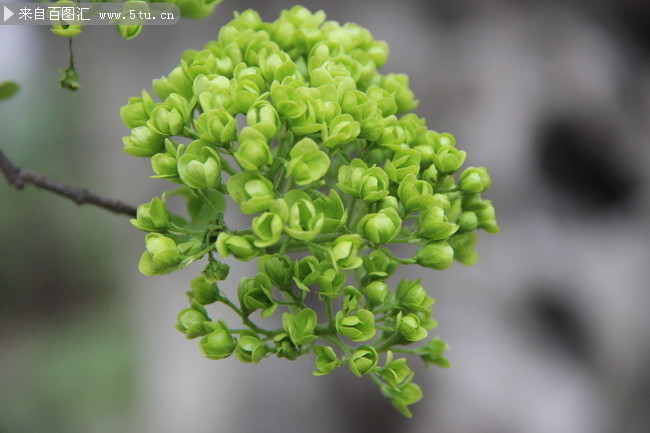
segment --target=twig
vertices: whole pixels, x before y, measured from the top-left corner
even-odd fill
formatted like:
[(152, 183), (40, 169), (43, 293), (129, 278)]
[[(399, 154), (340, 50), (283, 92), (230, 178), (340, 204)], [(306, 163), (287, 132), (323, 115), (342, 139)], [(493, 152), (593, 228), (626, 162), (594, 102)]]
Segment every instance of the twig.
[(73, 187), (47, 178), (37, 173), (18, 167), (11, 162), (0, 148), (0, 170), (10, 185), (19, 190), (23, 189), (26, 184), (32, 184), (38, 188), (46, 190), (67, 198), (73, 201), (79, 205), (84, 204), (91, 204), (105, 209), (118, 214), (122, 214), (134, 217), (136, 216), (136, 208), (130, 205), (114, 200), (98, 196), (82, 188)]

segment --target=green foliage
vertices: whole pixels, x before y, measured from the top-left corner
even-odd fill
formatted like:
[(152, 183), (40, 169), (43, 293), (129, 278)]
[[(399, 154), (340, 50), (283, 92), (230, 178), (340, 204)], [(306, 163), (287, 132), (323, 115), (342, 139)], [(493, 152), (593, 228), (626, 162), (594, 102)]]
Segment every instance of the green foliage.
[[(147, 275), (165, 274), (207, 257), (202, 276), (191, 281), (190, 307), (179, 314), (177, 328), (189, 338), (201, 337), (200, 348), (212, 360), (234, 355), (244, 362), (257, 363), (271, 355), (292, 360), (313, 351), (316, 361), (315, 375), (326, 375), (346, 363), (356, 376), (369, 376), (402, 414), (410, 416), (409, 406), (423, 397), (405, 358), (393, 359), (396, 352), (418, 356), (428, 365), (449, 366), (442, 353), (449, 347), (438, 338), (425, 342), (437, 324), (430, 311), (434, 302), (418, 280), (403, 280), (395, 287), (389, 279), (400, 265), (418, 265), (437, 270), (448, 269), (454, 259), (466, 265), (476, 262), (476, 229), (498, 232), (492, 204), (481, 197), (491, 182), (484, 168), (468, 168), (455, 180), (467, 154), (456, 148), (453, 136), (428, 129), (424, 120), (409, 112), (418, 105), (404, 75), (378, 73), (388, 56), (387, 44), (373, 39), (369, 31), (356, 25), (325, 21), (325, 14), (298, 7), (283, 12), (277, 21), (265, 24), (253, 10), (244, 11), (219, 31), (219, 40), (206, 43), (204, 50), (184, 52), (178, 67), (152, 83), (158, 103), (146, 91), (130, 100), (120, 113), (131, 134), (124, 139), (124, 151), (135, 156), (150, 157), (154, 176), (182, 186), (139, 207), (133, 226), (148, 233), (140, 270)], [(229, 267), (220, 260), (230, 256), (239, 261), (257, 260), (258, 274), (240, 280), (235, 303), (216, 284), (227, 278)], [(225, 305), (239, 315), (244, 329), (231, 329), (221, 320), (212, 322), (203, 306), (214, 303)], [(225, 221), (225, 195), (229, 195), (241, 213), (252, 216), (251, 228), (232, 230)], [(168, 213), (166, 198), (174, 195), (186, 198), (189, 219)], [(412, 257), (397, 258), (387, 246), (404, 242), (418, 248)], [(258, 320), (277, 316), (281, 310), (282, 328), (268, 329)], [(380, 354), (387, 354), (384, 366), (379, 366)]]

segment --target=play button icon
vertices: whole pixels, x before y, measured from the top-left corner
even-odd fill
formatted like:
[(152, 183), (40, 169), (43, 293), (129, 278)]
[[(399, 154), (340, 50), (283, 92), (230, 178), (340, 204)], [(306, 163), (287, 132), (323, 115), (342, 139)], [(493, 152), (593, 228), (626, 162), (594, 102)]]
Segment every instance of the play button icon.
[(3, 16), (4, 22), (5, 22), (15, 14), (6, 6), (4, 6)]

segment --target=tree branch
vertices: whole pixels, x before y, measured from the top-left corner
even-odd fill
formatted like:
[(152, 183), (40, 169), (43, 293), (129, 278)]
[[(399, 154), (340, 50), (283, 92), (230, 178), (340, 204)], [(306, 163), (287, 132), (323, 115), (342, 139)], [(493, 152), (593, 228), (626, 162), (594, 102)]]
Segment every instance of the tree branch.
[(85, 189), (71, 186), (49, 179), (37, 173), (15, 166), (0, 149), (0, 170), (10, 185), (19, 190), (23, 189), (26, 184), (31, 184), (37, 187), (67, 198), (73, 201), (79, 205), (86, 204), (91, 204), (116, 213), (136, 217), (136, 208), (130, 205), (121, 202), (117, 200), (108, 199), (91, 193)]

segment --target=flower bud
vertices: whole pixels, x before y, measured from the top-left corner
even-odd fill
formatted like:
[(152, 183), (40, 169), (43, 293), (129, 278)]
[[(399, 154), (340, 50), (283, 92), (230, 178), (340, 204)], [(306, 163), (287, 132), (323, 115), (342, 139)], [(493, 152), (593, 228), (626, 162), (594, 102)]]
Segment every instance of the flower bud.
[(389, 389), (386, 390), (387, 395), (394, 407), (407, 418), (412, 418), (412, 413), (407, 407), (418, 402), (422, 399), (422, 392), (420, 388), (417, 384), (411, 383), (412, 377), (408, 379), (402, 384), (401, 384), (397, 390)]
[[(324, 222), (324, 214), (318, 213), (314, 205), (306, 199), (299, 199), (290, 206), (287, 225), (284, 230), (289, 236), (302, 241), (309, 241), (316, 237), (320, 232)], [(285, 198), (290, 195), (288, 193)]]
[(421, 325), (419, 317), (415, 314), (411, 313), (403, 316), (401, 311), (396, 318), (396, 331), (409, 341), (419, 341), (426, 338), (428, 334), (427, 330)]
[(404, 279), (398, 285), (396, 293), (396, 299), (401, 306), (408, 310), (419, 312), (429, 312), (431, 306), (435, 303), (434, 299), (429, 297), (427, 293), (420, 283), (420, 279), (415, 281), (411, 281)]
[(367, 299), (371, 306), (375, 307), (383, 304), (386, 299), (390, 293), (390, 291), (385, 281), (379, 280), (372, 282), (366, 286), (365, 291), (365, 295)]
[(229, 265), (222, 263), (217, 260), (210, 260), (208, 264), (202, 273), (202, 275), (206, 282), (211, 283), (218, 281), (222, 281), (226, 279), (229, 273), (230, 269)]
[(321, 132), (321, 136), (322, 142), (325, 147), (332, 148), (351, 142), (356, 139), (360, 132), (360, 125), (350, 114), (341, 114), (328, 123), (324, 123)]
[(397, 105), (393, 96), (386, 90), (374, 84), (366, 89), (367, 97), (376, 102), (378, 109), (380, 110), (383, 117), (387, 117), (395, 114), (398, 110)]
[(205, 142), (201, 140), (196, 140), (190, 144), (184, 154), (179, 158), (177, 166), (179, 175), (182, 182), (189, 187), (194, 189), (215, 188), (219, 186), (221, 179), (221, 166), (219, 154)]
[(252, 363), (257, 364), (270, 352), (270, 348), (264, 344), (262, 340), (252, 331), (243, 331), (238, 339), (235, 351), (235, 356), (241, 361), (245, 363)]
[(363, 256), (363, 265), (369, 280), (380, 279), (385, 279), (392, 275), (399, 265), (393, 259), (388, 256), (381, 250), (374, 250), (367, 256)]
[(480, 193), (488, 189), (490, 185), (490, 177), (484, 167), (469, 167), (460, 175), (459, 182), (459, 188), (466, 193)]
[(399, 389), (399, 385), (401, 384), (411, 377), (412, 374), (410, 369), (406, 364), (406, 359), (404, 358), (393, 360), (393, 352), (389, 350), (387, 353), (386, 363), (384, 367), (379, 367), (375, 370), (389, 385), (395, 389)]
[(330, 160), (326, 153), (320, 150), (319, 146), (311, 138), (304, 138), (294, 145), (290, 152), (291, 159), (287, 166), (287, 173), (294, 178), (296, 185), (305, 185), (321, 179), (328, 171), (330, 164)]
[(187, 76), (180, 65), (170, 72), (169, 76), (153, 80), (152, 85), (155, 94), (162, 100), (164, 100), (172, 94), (177, 94), (189, 100), (193, 97), (192, 88), (192, 83), (188, 76)]
[(149, 276), (169, 273), (179, 268), (185, 258), (179, 250), (174, 240), (158, 233), (150, 233), (145, 236), (146, 250), (141, 257), (139, 265), (139, 270), (144, 274)]
[(359, 235), (342, 235), (337, 238), (330, 250), (333, 263), (342, 269), (354, 269), (359, 267), (363, 262), (361, 258), (357, 256), (358, 248), (364, 243)]
[(233, 155), (243, 170), (254, 171), (266, 164), (272, 164), (273, 158), (267, 140), (263, 133), (254, 128), (248, 126), (243, 128), (238, 138), (239, 144), (238, 150)]
[(474, 265), (478, 260), (478, 255), (474, 249), (477, 240), (475, 231), (456, 235), (450, 239), (450, 244), (454, 251), (454, 258), (459, 262), (467, 266)]
[(139, 35), (142, 29), (142, 24), (133, 24), (129, 25), (121, 24), (116, 26), (116, 28), (121, 37), (127, 40), (132, 39)]
[(437, 270), (443, 270), (448, 268), (452, 263), (454, 256), (454, 251), (448, 243), (444, 242), (432, 242), (418, 250), (414, 258), (415, 261), (422, 266)]
[(374, 347), (366, 345), (360, 347), (354, 351), (349, 360), (349, 366), (352, 373), (359, 377), (374, 371), (378, 363), (378, 354)]
[(236, 340), (234, 339), (225, 325), (222, 324), (210, 333), (206, 335), (200, 340), (199, 347), (203, 354), (209, 359), (218, 360), (226, 358), (230, 356), (236, 348), (237, 344)]
[(285, 77), (293, 75), (296, 71), (296, 66), (289, 55), (285, 52), (279, 50), (269, 55), (264, 59), (260, 61), (260, 68), (265, 79), (269, 82), (277, 81), (281, 82)]
[(150, 157), (164, 150), (164, 137), (146, 126), (140, 126), (132, 129), (130, 136), (123, 138), (124, 150), (126, 153), (134, 156), (145, 157)]
[(197, 19), (205, 18), (211, 14), (213, 10), (222, 0), (177, 0), (174, 2), (179, 7), (182, 16), (185, 17)]
[(256, 129), (264, 135), (267, 141), (271, 140), (277, 136), (280, 126), (280, 121), (278, 113), (272, 104), (262, 99), (253, 105), (246, 115), (246, 122), (248, 126)]
[(277, 307), (277, 303), (272, 298), (272, 291), (270, 279), (264, 274), (258, 274), (253, 278), (244, 277), (240, 282), (238, 288), (238, 296), (243, 312), (247, 315), (256, 310), (262, 310), (261, 314), (263, 318), (267, 318), (271, 316)]
[(426, 239), (433, 240), (441, 240), (447, 238), (457, 231), (459, 227), (457, 224), (449, 223), (443, 209), (437, 206), (434, 206), (422, 211), (419, 217), (419, 235)]
[(335, 370), (340, 364), (340, 362), (337, 357), (336, 354), (332, 348), (328, 346), (314, 346), (313, 351), (315, 358), (315, 363), (316, 369), (313, 373), (314, 376), (320, 376), (328, 374)]
[(466, 158), (466, 152), (462, 151), (450, 146), (442, 146), (437, 151), (433, 162), (436, 168), (439, 172), (448, 174), (456, 172), (463, 164)]
[(216, 108), (203, 113), (195, 120), (195, 127), (200, 136), (201, 140), (218, 146), (218, 145), (232, 141), (236, 138), (237, 127), (235, 118), (223, 108)]
[(245, 172), (230, 177), (227, 183), (228, 193), (237, 204), (240, 205), (242, 213), (247, 214), (254, 214), (267, 209), (274, 199), (274, 191), (273, 184), (265, 177), (259, 173), (255, 172)]
[(289, 288), (292, 282), (292, 278), (294, 273), (295, 265), (288, 256), (275, 254), (277, 255), (266, 255), (259, 258), (258, 263), (258, 268), (259, 272), (264, 273), (268, 276), (273, 285), (281, 290)]
[(137, 127), (144, 126), (150, 117), (150, 114), (155, 104), (149, 93), (145, 90), (142, 90), (142, 98), (134, 97), (129, 98), (127, 105), (120, 107), (120, 115), (126, 127), (132, 129)]
[(165, 207), (164, 201), (158, 198), (154, 198), (151, 202), (138, 206), (136, 219), (131, 219), (131, 224), (140, 230), (153, 232), (154, 231), (165, 231), (169, 228), (170, 222), (170, 216)]
[(150, 115), (150, 119), (146, 125), (160, 135), (171, 136), (179, 135), (183, 130), (185, 124), (189, 122), (191, 115), (191, 108), (188, 101), (182, 96), (173, 92), (166, 98), (164, 103), (155, 106)]
[(372, 167), (366, 171), (361, 181), (359, 192), (359, 197), (363, 199), (365, 202), (370, 203), (377, 201), (389, 194), (388, 187), (389, 182), (387, 174), (379, 167)]
[(280, 358), (285, 358), (291, 360), (296, 360), (299, 355), (300, 357), (300, 352), (292, 342), (288, 334), (284, 332), (276, 335), (273, 339), (276, 349), (277, 356)]
[(428, 367), (433, 364), (443, 368), (451, 367), (449, 361), (441, 355), (450, 348), (446, 343), (442, 341), (437, 337), (430, 341), (421, 349), (422, 351), (420, 358), (424, 361), (426, 366)]
[(366, 341), (372, 338), (375, 334), (375, 321), (373, 313), (368, 310), (360, 309), (355, 313), (345, 317), (343, 311), (339, 311), (336, 316), (336, 328), (338, 333), (348, 337), (353, 341)]
[(393, 94), (397, 105), (397, 112), (400, 113), (411, 111), (417, 107), (418, 101), (414, 99), (414, 95), (409, 86), (409, 77), (405, 74), (388, 74), (381, 77), (380, 86), (384, 89)]
[(420, 155), (417, 151), (408, 149), (410, 150), (403, 150), (396, 152), (392, 160), (386, 161), (384, 168), (390, 179), (395, 182), (400, 182), (405, 177), (410, 174), (417, 176), (420, 170)]
[(261, 250), (254, 245), (255, 239), (253, 236), (247, 235), (241, 236), (229, 234), (225, 232), (221, 232), (217, 237), (216, 248), (221, 257), (225, 258), (231, 254), (237, 259), (243, 261), (249, 261), (260, 254)]
[(381, 244), (388, 243), (400, 233), (402, 225), (402, 221), (396, 211), (390, 208), (380, 210), (379, 213), (369, 214), (362, 218), (358, 226), (357, 231), (365, 238), (376, 244)]
[[(60, 36), (67, 37), (74, 37), (80, 34), (82, 26), (78, 24), (68, 24), (64, 18), (60, 20), (52, 20), (52, 25), (51, 32)], [(60, 0), (49, 6), (48, 9), (50, 15), (52, 10), (57, 10), (61, 16), (61, 8), (75, 8), (78, 6), (75, 2), (67, 0)]]
[(494, 208), (488, 200), (485, 208), (480, 210), (476, 211), (477, 219), (478, 217), (478, 227), (489, 233), (494, 234), (500, 231), (496, 221), (495, 212)]
[(404, 206), (407, 211), (410, 212), (427, 208), (433, 204), (433, 188), (427, 181), (419, 180), (413, 175), (406, 175), (398, 187), (398, 195)]
[(319, 198), (313, 202), (318, 212), (324, 215), (324, 222), (320, 233), (332, 233), (337, 231), (347, 220), (347, 211), (344, 206), (340, 197), (334, 189), (330, 190), (328, 198)]
[(282, 219), (277, 213), (265, 212), (261, 215), (253, 219), (252, 224), (252, 230), (259, 239), (254, 241), (255, 246), (262, 248), (271, 246), (277, 243), (281, 238), (283, 231), (283, 223)]
[(322, 261), (318, 267), (318, 276), (317, 280), (319, 288), (318, 292), (321, 299), (324, 297), (332, 299), (339, 297), (346, 280), (346, 276), (344, 272), (338, 272), (329, 261)]
[(478, 218), (475, 212), (470, 211), (466, 211), (461, 214), (458, 220), (459, 232), (470, 232), (474, 230), (478, 227)]
[(192, 291), (188, 292), (192, 300), (201, 305), (208, 305), (216, 302), (219, 297), (219, 291), (216, 283), (206, 281), (205, 277), (197, 277), (192, 280), (190, 286)]
[(189, 308), (181, 311), (177, 317), (178, 323), (176, 327), (179, 331), (184, 333), (189, 340), (206, 334), (204, 324), (208, 319), (205, 313), (193, 308)]
[(291, 340), (295, 346), (300, 346), (311, 343), (313, 341), (317, 338), (314, 334), (314, 330), (317, 323), (317, 317), (315, 312), (309, 308), (305, 308), (295, 315), (290, 313), (283, 313), (282, 320), (283, 327), (288, 334)]

